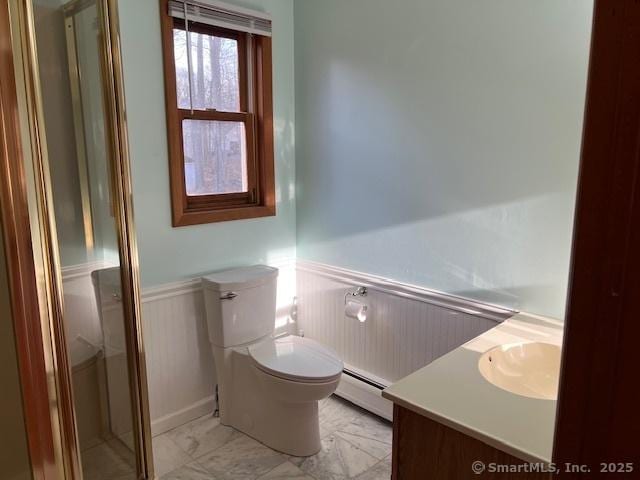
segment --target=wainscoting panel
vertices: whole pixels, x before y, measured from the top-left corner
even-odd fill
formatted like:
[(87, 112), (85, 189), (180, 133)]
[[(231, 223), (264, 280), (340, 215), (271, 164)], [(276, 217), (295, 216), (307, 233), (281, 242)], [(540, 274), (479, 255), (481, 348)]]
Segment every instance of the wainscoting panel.
[[(365, 274), (307, 261), (297, 261), (297, 313), (298, 327), (305, 335), (333, 348), (342, 358), (348, 368), (383, 385), (387, 385), (413, 372), (489, 329), (516, 312)], [(365, 286), (368, 290), (367, 296), (354, 298), (368, 306), (368, 317), (364, 323), (344, 315), (345, 293), (355, 290), (359, 286)]]
[[(199, 278), (145, 289), (142, 294), (142, 308), (152, 427), (152, 434), (157, 435), (213, 411), (215, 400), (216, 371), (211, 347), (208, 336), (203, 294)], [(275, 321), (276, 333), (293, 332), (294, 326), (291, 317), (295, 287), (295, 266), (293, 262), (272, 265), (279, 268), (277, 313)]]
[[(301, 333), (335, 349), (345, 362), (347, 368), (379, 384), (387, 385), (411, 373), (472, 338), (491, 328), (514, 312), (353, 271), (299, 260), (297, 266), (292, 262), (276, 265), (280, 270), (275, 333)], [(145, 289), (142, 296), (142, 305), (152, 427), (153, 434), (159, 434), (212, 411), (214, 407), (216, 376), (214, 361), (208, 338), (203, 296), (199, 279), (191, 280)], [(66, 307), (70, 317), (79, 321), (67, 325), (69, 339), (87, 339), (99, 349), (104, 347), (90, 274), (98, 265), (88, 265), (65, 270)], [(390, 417), (389, 403), (378, 395), (379, 390), (356, 379), (345, 376), (337, 393), (382, 416)], [(368, 306), (368, 319), (363, 323), (344, 315), (345, 294), (359, 286), (368, 287), (368, 295), (357, 299)], [(292, 300), (295, 294), (297, 298), (295, 307)]]
[(213, 410), (214, 386), (216, 382), (215, 368), (210, 344), (208, 339), (203, 297), (199, 282), (187, 282), (164, 287), (162, 295), (156, 290), (143, 292), (142, 313), (144, 330), (150, 406), (153, 434), (160, 433), (183, 423)]
[(72, 365), (81, 363), (87, 358), (85, 352), (90, 345), (97, 351), (103, 347), (103, 334), (100, 322), (94, 287), (90, 272), (108, 267), (105, 262), (93, 262), (84, 264), (69, 266), (62, 268), (62, 274), (65, 316), (65, 329)]
[[(152, 432), (157, 435), (213, 411), (215, 400), (216, 371), (208, 336), (203, 296), (199, 278), (145, 289), (142, 293), (142, 310)], [(113, 363), (121, 360), (120, 368), (112, 369), (113, 374), (121, 373), (125, 368), (123, 323), (119, 301), (119, 284), (110, 289), (108, 282), (103, 282), (103, 304), (98, 307), (92, 272), (112, 266), (103, 262), (96, 262), (64, 268), (63, 275), (65, 298), (67, 340), (73, 357), (78, 357), (76, 363), (86, 360), (86, 356), (81, 356), (90, 346), (94, 354), (101, 351)], [(270, 265), (279, 268), (277, 308), (274, 333), (296, 333), (296, 325), (292, 318), (296, 281), (295, 261), (283, 260)], [(121, 417), (118, 412), (129, 412), (128, 406), (111, 405), (111, 422), (116, 434), (122, 434), (121, 429), (131, 421)], [(121, 388), (111, 378), (110, 389), (126, 393), (126, 385)]]

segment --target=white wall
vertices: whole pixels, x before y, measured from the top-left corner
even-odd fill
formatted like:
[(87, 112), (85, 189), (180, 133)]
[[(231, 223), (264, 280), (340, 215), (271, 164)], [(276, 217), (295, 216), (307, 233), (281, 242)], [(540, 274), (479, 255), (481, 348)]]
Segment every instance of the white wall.
[[(298, 267), (297, 282), (300, 299), (298, 307), (299, 327), (309, 336), (334, 349), (346, 365), (386, 385), (390, 385), (487, 330), (494, 327), (501, 321), (511, 316), (513, 312), (487, 310), (481, 305), (474, 305), (451, 298), (440, 297), (425, 289), (419, 289), (400, 284), (388, 284), (374, 277), (310, 262), (301, 262)], [(354, 300), (368, 307), (366, 321), (362, 322), (345, 316), (345, 293), (363, 284), (369, 286), (367, 295)]]
[(592, 0), (432, 0), (325, 0), (295, 2), (297, 241), (299, 257), (374, 274), (522, 310), (563, 317), (586, 78)]

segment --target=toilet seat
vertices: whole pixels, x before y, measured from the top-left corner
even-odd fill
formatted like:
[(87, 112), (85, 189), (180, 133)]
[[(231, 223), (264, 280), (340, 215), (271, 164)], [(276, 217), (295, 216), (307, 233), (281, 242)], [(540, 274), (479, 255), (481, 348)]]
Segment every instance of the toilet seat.
[(339, 377), (343, 369), (343, 363), (334, 351), (310, 339), (291, 335), (275, 339), (269, 339), (247, 348), (255, 366), (266, 373), (287, 380), (308, 383), (327, 382)]

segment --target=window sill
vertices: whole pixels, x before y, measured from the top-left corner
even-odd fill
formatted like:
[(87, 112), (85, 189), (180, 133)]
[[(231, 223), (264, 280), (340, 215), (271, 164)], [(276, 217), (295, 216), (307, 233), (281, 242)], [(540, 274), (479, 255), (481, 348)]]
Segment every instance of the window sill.
[(174, 213), (172, 225), (176, 227), (228, 221), (273, 216), (277, 215), (275, 206), (248, 206), (246, 207), (239, 207), (205, 211), (186, 211), (179, 213)]

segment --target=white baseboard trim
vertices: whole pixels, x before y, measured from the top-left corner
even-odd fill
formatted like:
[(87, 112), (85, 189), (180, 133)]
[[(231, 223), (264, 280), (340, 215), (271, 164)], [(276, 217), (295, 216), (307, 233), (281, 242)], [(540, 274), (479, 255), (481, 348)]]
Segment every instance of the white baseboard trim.
[(375, 275), (312, 261), (298, 259), (296, 264), (299, 271), (312, 273), (355, 286), (363, 286), (378, 291), (397, 296), (427, 303), (451, 310), (478, 316), (498, 322), (501, 322), (517, 313), (517, 311), (503, 307), (473, 300), (449, 294), (439, 291), (398, 281)]
[(157, 436), (179, 426), (183, 425), (197, 418), (213, 413), (215, 399), (214, 395), (203, 399), (187, 407), (152, 421), (151, 426), (152, 436)]
[(359, 406), (364, 409), (390, 421), (393, 419), (393, 403), (381, 396), (381, 390), (357, 379), (353, 377), (343, 374), (335, 394)]

